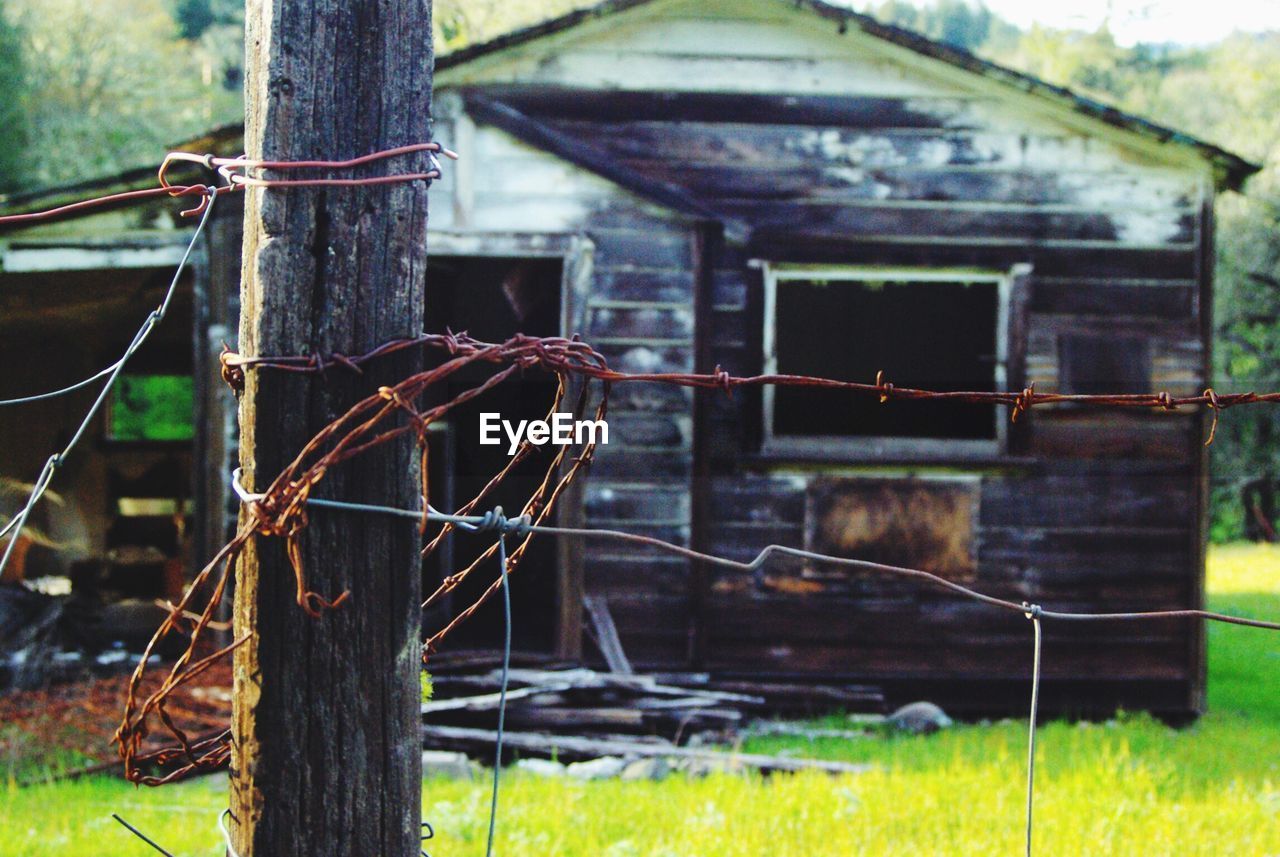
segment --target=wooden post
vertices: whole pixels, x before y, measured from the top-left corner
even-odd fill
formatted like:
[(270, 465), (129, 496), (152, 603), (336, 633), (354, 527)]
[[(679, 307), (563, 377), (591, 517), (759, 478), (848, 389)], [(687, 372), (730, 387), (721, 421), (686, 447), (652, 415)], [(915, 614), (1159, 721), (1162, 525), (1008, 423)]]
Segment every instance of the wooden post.
[[(281, 540), (258, 537), (244, 554), (237, 572), (234, 634), (252, 636), (236, 653), (230, 829), (239, 857), (405, 857), (418, 854), (420, 806), (419, 619), (421, 588), (417, 527), (411, 520), (316, 509), (302, 538), (309, 587), (332, 598), (349, 589), (348, 602), (313, 619), (295, 604), (294, 583)], [(390, 339), (421, 332), (425, 283), (427, 187), (416, 182), (352, 188), (295, 188), (246, 191), (240, 346), (243, 354), (362, 353)], [(246, 149), (250, 159), (345, 159), (430, 138), (431, 0), (247, 0)], [(249, 490), (262, 490), (315, 432), (359, 398), (414, 371), (422, 358), (408, 353), (373, 362), (362, 375), (337, 369), (320, 376), (250, 371), (240, 405), (241, 463)], [(328, 473), (315, 496), (417, 508), (420, 492), (413, 441), (382, 446)], [(425, 156), (413, 155), (361, 168), (357, 175), (426, 171)]]

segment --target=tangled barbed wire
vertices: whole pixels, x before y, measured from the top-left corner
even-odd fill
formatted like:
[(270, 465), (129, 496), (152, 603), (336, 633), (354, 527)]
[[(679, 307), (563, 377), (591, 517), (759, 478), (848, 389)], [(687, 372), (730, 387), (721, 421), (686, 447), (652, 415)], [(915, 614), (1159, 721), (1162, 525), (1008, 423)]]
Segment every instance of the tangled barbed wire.
[[(297, 605), (313, 617), (342, 605), (350, 593), (317, 593), (309, 584), (301, 547), (312, 505), (417, 518), (424, 540), (431, 522), (443, 524), (421, 549), (426, 558), (457, 528), (498, 533), (498, 541), (465, 567), (446, 577), (422, 605), (427, 609), (455, 589), (496, 553), (501, 572), (472, 603), (422, 643), (426, 661), (445, 638), (502, 589), (537, 534), (625, 541), (757, 575), (771, 556), (781, 554), (917, 580), (997, 608), (1023, 613), (1033, 624), (1035, 641), (1027, 780), (1027, 851), (1031, 848), (1035, 745), (1043, 620), (1130, 621), (1202, 619), (1280, 631), (1280, 624), (1193, 609), (1120, 613), (1063, 612), (993, 597), (930, 572), (770, 545), (749, 563), (718, 557), (652, 537), (615, 530), (558, 527), (547, 523), (559, 498), (594, 458), (595, 437), (577, 447), (561, 446), (516, 517), (508, 518), (498, 509), (478, 513), (487, 498), (537, 447), (523, 439), (508, 463), (469, 501), (451, 513), (437, 512), (429, 503), (427, 428), (455, 408), (528, 371), (549, 372), (558, 382), (547, 413), (557, 414), (570, 396), (575, 417), (592, 409), (592, 381), (599, 387), (594, 419), (604, 420), (611, 385), (626, 382), (649, 382), (723, 391), (767, 385), (829, 389), (889, 401), (946, 400), (1008, 407), (1012, 421), (1039, 405), (1071, 404), (1173, 411), (1183, 407), (1207, 408), (1214, 418), (1204, 443), (1212, 444), (1221, 411), (1240, 405), (1280, 403), (1280, 392), (1219, 394), (1209, 387), (1198, 395), (1041, 393), (1032, 386), (1010, 391), (936, 391), (897, 386), (878, 373), (873, 383), (783, 374), (735, 376), (718, 366), (712, 373), (626, 373), (610, 368), (601, 354), (577, 338), (516, 336), (501, 344), (483, 343), (463, 333), (446, 332), (390, 341), (362, 355), (242, 356), (226, 348), (221, 359), (222, 377), (238, 392), (249, 370), (319, 373), (338, 367), (359, 373), (366, 362), (409, 348), (431, 349), (444, 354), (444, 362), (367, 396), (316, 434), (261, 493), (253, 493), (233, 480), (246, 511), (236, 535), (201, 570), (157, 630), (129, 680), (123, 716), (114, 736), (129, 781), (154, 786), (227, 763), (231, 749), (231, 729), (191, 735), (170, 706), (176, 692), (200, 678), (250, 639), (251, 631), (220, 647), (206, 641), (240, 555), (251, 538), (283, 538), (294, 578)], [(96, 207), (154, 197), (200, 196), (199, 205), (181, 214), (200, 217), (201, 228), (218, 197), (250, 187), (269, 188), (366, 185), (431, 180), (441, 175), (435, 155), (458, 156), (436, 143), (419, 143), (343, 161), (274, 161), (172, 152), (160, 167), (158, 187), (107, 195), (48, 210), (0, 217), (0, 227), (41, 221)], [(417, 438), (422, 478), (420, 509), (398, 509), (349, 503), (313, 496), (328, 472), (365, 452), (411, 433)], [(0, 403), (20, 404), (66, 394), (106, 377), (104, 388), (68, 447), (47, 462), (23, 511), (0, 531), (11, 542), (0, 562), (2, 568), (21, 528), (63, 458), (78, 441), (129, 357), (163, 315), (183, 267), (181, 263), (161, 307), (150, 315), (123, 358), (77, 384)], [(261, 172), (300, 170), (348, 170), (388, 158), (425, 152), (432, 166), (428, 171), (361, 177), (267, 178)], [(425, 393), (473, 365), (493, 367), (488, 377), (439, 405), (419, 407)], [(143, 692), (153, 654), (170, 634), (184, 635), (188, 643), (154, 689)], [(193, 163), (219, 173), (224, 185), (172, 184), (166, 174), (178, 162)], [(184, 265), (201, 230), (198, 226), (183, 258)], [(162, 739), (158, 750), (146, 740), (157, 734)], [(506, 536), (520, 540), (508, 554)], [(508, 653), (511, 619), (507, 603)]]
[[(244, 636), (200, 659), (194, 653), (225, 592), (231, 570), (245, 543), (256, 535), (283, 539), (293, 573), (298, 606), (313, 616), (342, 604), (349, 593), (317, 593), (309, 587), (300, 544), (307, 525), (309, 504), (415, 516), (425, 539), (429, 520), (444, 524), (422, 547), (423, 557), (430, 555), (456, 526), (494, 522), (493, 513), (475, 514), (496, 487), (537, 448), (524, 439), (507, 464), (471, 499), (450, 515), (431, 508), (427, 480), (428, 427), (456, 407), (527, 371), (549, 372), (558, 381), (548, 414), (560, 411), (572, 387), (577, 387), (571, 411), (579, 417), (592, 406), (591, 380), (600, 384), (594, 419), (604, 420), (612, 384), (641, 381), (730, 390), (738, 386), (771, 384), (832, 388), (890, 399), (947, 398), (1008, 405), (1015, 415), (1036, 405), (1062, 401), (1163, 408), (1197, 404), (1218, 410), (1241, 403), (1279, 401), (1280, 396), (1247, 394), (1228, 396), (1173, 397), (1166, 394), (1082, 397), (1052, 394), (939, 392), (894, 387), (879, 377), (873, 385), (804, 376), (764, 375), (738, 379), (720, 370), (712, 374), (623, 373), (610, 368), (601, 354), (579, 338), (516, 336), (501, 344), (483, 343), (463, 333), (445, 332), (392, 342), (361, 356), (245, 357), (226, 349), (221, 358), (223, 378), (240, 390), (246, 371), (323, 372), (338, 366), (360, 373), (363, 363), (405, 348), (420, 347), (442, 353), (444, 361), (366, 397), (318, 432), (267, 487), (255, 495), (235, 482), (247, 511), (243, 527), (200, 573), (158, 631), (135, 672), (117, 738), (129, 780), (154, 785), (224, 762), (230, 752), (227, 732), (192, 740), (165, 714), (167, 696), (248, 639)], [(573, 446), (561, 446), (515, 519), (504, 519), (499, 531), (520, 538), (504, 568), (514, 572), (536, 534), (624, 540), (757, 575), (771, 556), (783, 554), (926, 582), (997, 608), (1034, 615), (1035, 619), (1134, 621), (1198, 618), (1279, 630), (1280, 625), (1194, 609), (1119, 613), (1071, 613), (996, 598), (924, 570), (898, 567), (771, 544), (750, 562), (726, 559), (647, 536), (612, 530), (556, 527), (547, 522), (559, 497), (593, 458), (596, 443), (592, 437), (572, 456)], [(328, 472), (361, 453), (407, 434), (415, 435), (419, 449), (423, 504), (417, 510), (365, 506), (312, 497)], [(189, 636), (189, 645), (158, 689), (141, 701), (137, 693), (151, 652), (162, 638), (179, 630)], [(420, 409), (417, 403), (427, 391), (472, 365), (491, 365), (491, 375), (442, 403)], [(427, 660), (443, 640), (502, 588), (504, 577), (499, 576), (469, 605), (423, 642), (423, 657)], [(444, 578), (422, 606), (427, 608), (451, 592), (501, 549), (496, 542), (462, 569)], [(141, 753), (141, 741), (151, 732), (153, 718), (168, 730), (175, 743), (164, 749)], [(177, 763), (180, 767), (157, 776), (143, 769)], [(202, 609), (192, 600), (209, 591)]]
[[(428, 426), (454, 409), (522, 372), (537, 370), (553, 373), (558, 383), (549, 409), (553, 414), (565, 403), (574, 371), (607, 368), (599, 353), (576, 340), (518, 337), (504, 344), (450, 348), (451, 338), (435, 343), (447, 351), (445, 361), (364, 398), (314, 436), (295, 458), (260, 494), (246, 495), (244, 523), (235, 535), (198, 574), (150, 641), (130, 681), (122, 722), (115, 735), (128, 780), (153, 786), (224, 763), (230, 754), (229, 732), (191, 738), (166, 713), (166, 700), (178, 688), (191, 681), (248, 639), (245, 635), (202, 657), (196, 654), (226, 592), (233, 566), (248, 541), (256, 535), (283, 539), (294, 576), (297, 605), (313, 617), (344, 603), (349, 593), (321, 594), (309, 586), (300, 543), (308, 523), (307, 502), (329, 471), (364, 452), (410, 433), (417, 439), (423, 477), (419, 532), (426, 535), (430, 509), (427, 476)], [(519, 515), (526, 523), (514, 531), (521, 541), (508, 555), (507, 572), (517, 568), (534, 535), (532, 528), (547, 521), (558, 498), (592, 458), (596, 442), (590, 438), (570, 460), (570, 446), (561, 447), (549, 463), (542, 480), (524, 502)], [(536, 448), (526, 442), (503, 468), (427, 542), (422, 555), (427, 556)], [(142, 699), (138, 698), (151, 653), (174, 632), (187, 636), (188, 644), (157, 689)], [(419, 410), (414, 404), (426, 391), (474, 364), (493, 366), (490, 377), (437, 405)], [(502, 586), (500, 577), (470, 606), (424, 643), (424, 658)], [(449, 592), (499, 549), (495, 544), (465, 568), (445, 579), (426, 604)], [(159, 750), (142, 751), (142, 742), (157, 726), (167, 731), (173, 743)], [(572, 407), (580, 415), (589, 407), (591, 391), (583, 384)], [(606, 382), (594, 410), (596, 420), (606, 417), (608, 386)], [(146, 772), (153, 766), (165, 768), (177, 766), (158, 775)]]

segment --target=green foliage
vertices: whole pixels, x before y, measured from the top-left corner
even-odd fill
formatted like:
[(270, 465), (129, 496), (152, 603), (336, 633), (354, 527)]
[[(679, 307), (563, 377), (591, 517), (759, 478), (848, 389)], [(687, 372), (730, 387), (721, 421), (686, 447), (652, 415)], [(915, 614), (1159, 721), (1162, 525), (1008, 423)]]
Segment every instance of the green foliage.
[(973, 51), (983, 48), (987, 50), (1010, 44), (1017, 39), (1019, 31), (1016, 27), (1000, 17), (981, 2), (975, 3), (968, 0), (936, 0), (928, 4), (915, 4), (901, 0), (883, 0), (878, 4), (869, 7), (868, 12), (879, 20), (912, 30), (963, 49)]
[(431, 700), (433, 696), (434, 690), (432, 679), (430, 673), (424, 669), (420, 671), (421, 702), (425, 704)]
[(121, 375), (113, 389), (109, 413), (110, 439), (121, 441), (171, 441), (190, 440), (194, 433), (192, 417), (194, 397), (193, 377), (187, 375)]
[(177, 0), (174, 6), (173, 14), (178, 25), (181, 38), (192, 40), (197, 39), (205, 33), (216, 21), (210, 0)]
[(493, 38), (504, 33), (564, 14), (576, 8), (593, 4), (593, 0), (437, 0), (432, 8), (437, 52), (443, 53)]
[(24, 181), (23, 160), (27, 153), (29, 138), (26, 97), (27, 89), (26, 65), (21, 33), (7, 15), (4, 1), (0, 0), (0, 94), (0, 129), (4, 130), (0, 138), (0, 194), (22, 189)]
[(29, 160), (23, 174), (26, 185), (46, 185), (85, 179), (134, 166), (156, 163), (161, 152), (179, 140), (241, 115), (240, 92), (227, 93), (214, 71), (217, 64), (198, 46), (182, 41), (166, 0), (7, 0), (8, 19), (19, 31), (29, 87), (26, 115), (30, 130)]

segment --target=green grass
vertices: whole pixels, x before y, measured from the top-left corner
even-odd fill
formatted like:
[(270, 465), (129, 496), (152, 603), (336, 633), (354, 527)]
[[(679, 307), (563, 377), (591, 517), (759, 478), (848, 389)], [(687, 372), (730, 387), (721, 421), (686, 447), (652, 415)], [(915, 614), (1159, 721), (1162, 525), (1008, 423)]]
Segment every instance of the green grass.
[[(577, 857), (687, 857), (691, 855), (981, 855), (1021, 853), (1025, 723), (1006, 722), (987, 726), (963, 726), (936, 736), (848, 742), (760, 739), (747, 749), (872, 762), (869, 774), (835, 778), (817, 774), (773, 777), (719, 775), (700, 780), (674, 777), (660, 783), (573, 783), (510, 774), (504, 779), (497, 849), (499, 854)], [(1280, 855), (1280, 634), (1215, 624), (1210, 630), (1210, 713), (1188, 729), (1173, 730), (1145, 716), (1125, 716), (1105, 724), (1050, 723), (1039, 732), (1036, 853), (1051, 855)], [(129, 857), (155, 854), (108, 818), (116, 810), (178, 855), (221, 855), (214, 823), (225, 798), (225, 779), (215, 777), (156, 790), (136, 790), (110, 777), (0, 792), (0, 855), (106, 854)], [(1218, 610), (1261, 618), (1280, 618), (1280, 548), (1229, 546), (1214, 549), (1210, 565), (1210, 604)], [(428, 781), (425, 786), (424, 815), (438, 830), (429, 850), (436, 857), (482, 855), (488, 802), (485, 782)]]

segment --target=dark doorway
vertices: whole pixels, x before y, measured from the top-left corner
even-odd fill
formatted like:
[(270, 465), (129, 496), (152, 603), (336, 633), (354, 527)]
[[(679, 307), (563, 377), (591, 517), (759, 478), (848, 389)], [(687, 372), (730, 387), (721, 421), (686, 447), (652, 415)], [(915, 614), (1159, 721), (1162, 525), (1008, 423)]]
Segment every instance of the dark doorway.
[[(503, 342), (518, 332), (533, 336), (561, 335), (561, 260), (432, 256), (427, 270), (425, 331), (435, 333), (449, 329), (488, 342)], [(495, 413), (510, 421), (545, 419), (557, 387), (553, 375), (530, 370), (451, 410), (432, 435), (430, 488), (433, 507), (453, 511), (476, 495), (510, 460), (507, 441), (494, 445), (480, 445), (480, 413)], [(514, 647), (529, 651), (552, 651), (556, 639), (558, 594), (557, 553), (553, 539), (536, 537), (511, 579)], [(542, 480), (557, 448), (544, 444), (477, 505), (477, 514), (501, 505), (507, 515), (515, 516)], [(460, 533), (450, 536), (424, 567), (426, 592), (433, 591), (443, 577), (464, 567), (493, 543), (492, 537)], [(476, 600), (500, 574), (496, 558), (484, 562), (436, 609), (424, 616), (424, 632), (433, 633)], [(504, 633), (501, 598), (495, 597), (448, 637), (448, 650), (500, 647)], [(495, 372), (494, 365), (472, 366), (452, 376), (447, 385), (430, 393), (437, 402), (479, 385)], [(509, 549), (519, 543), (509, 538)]]

